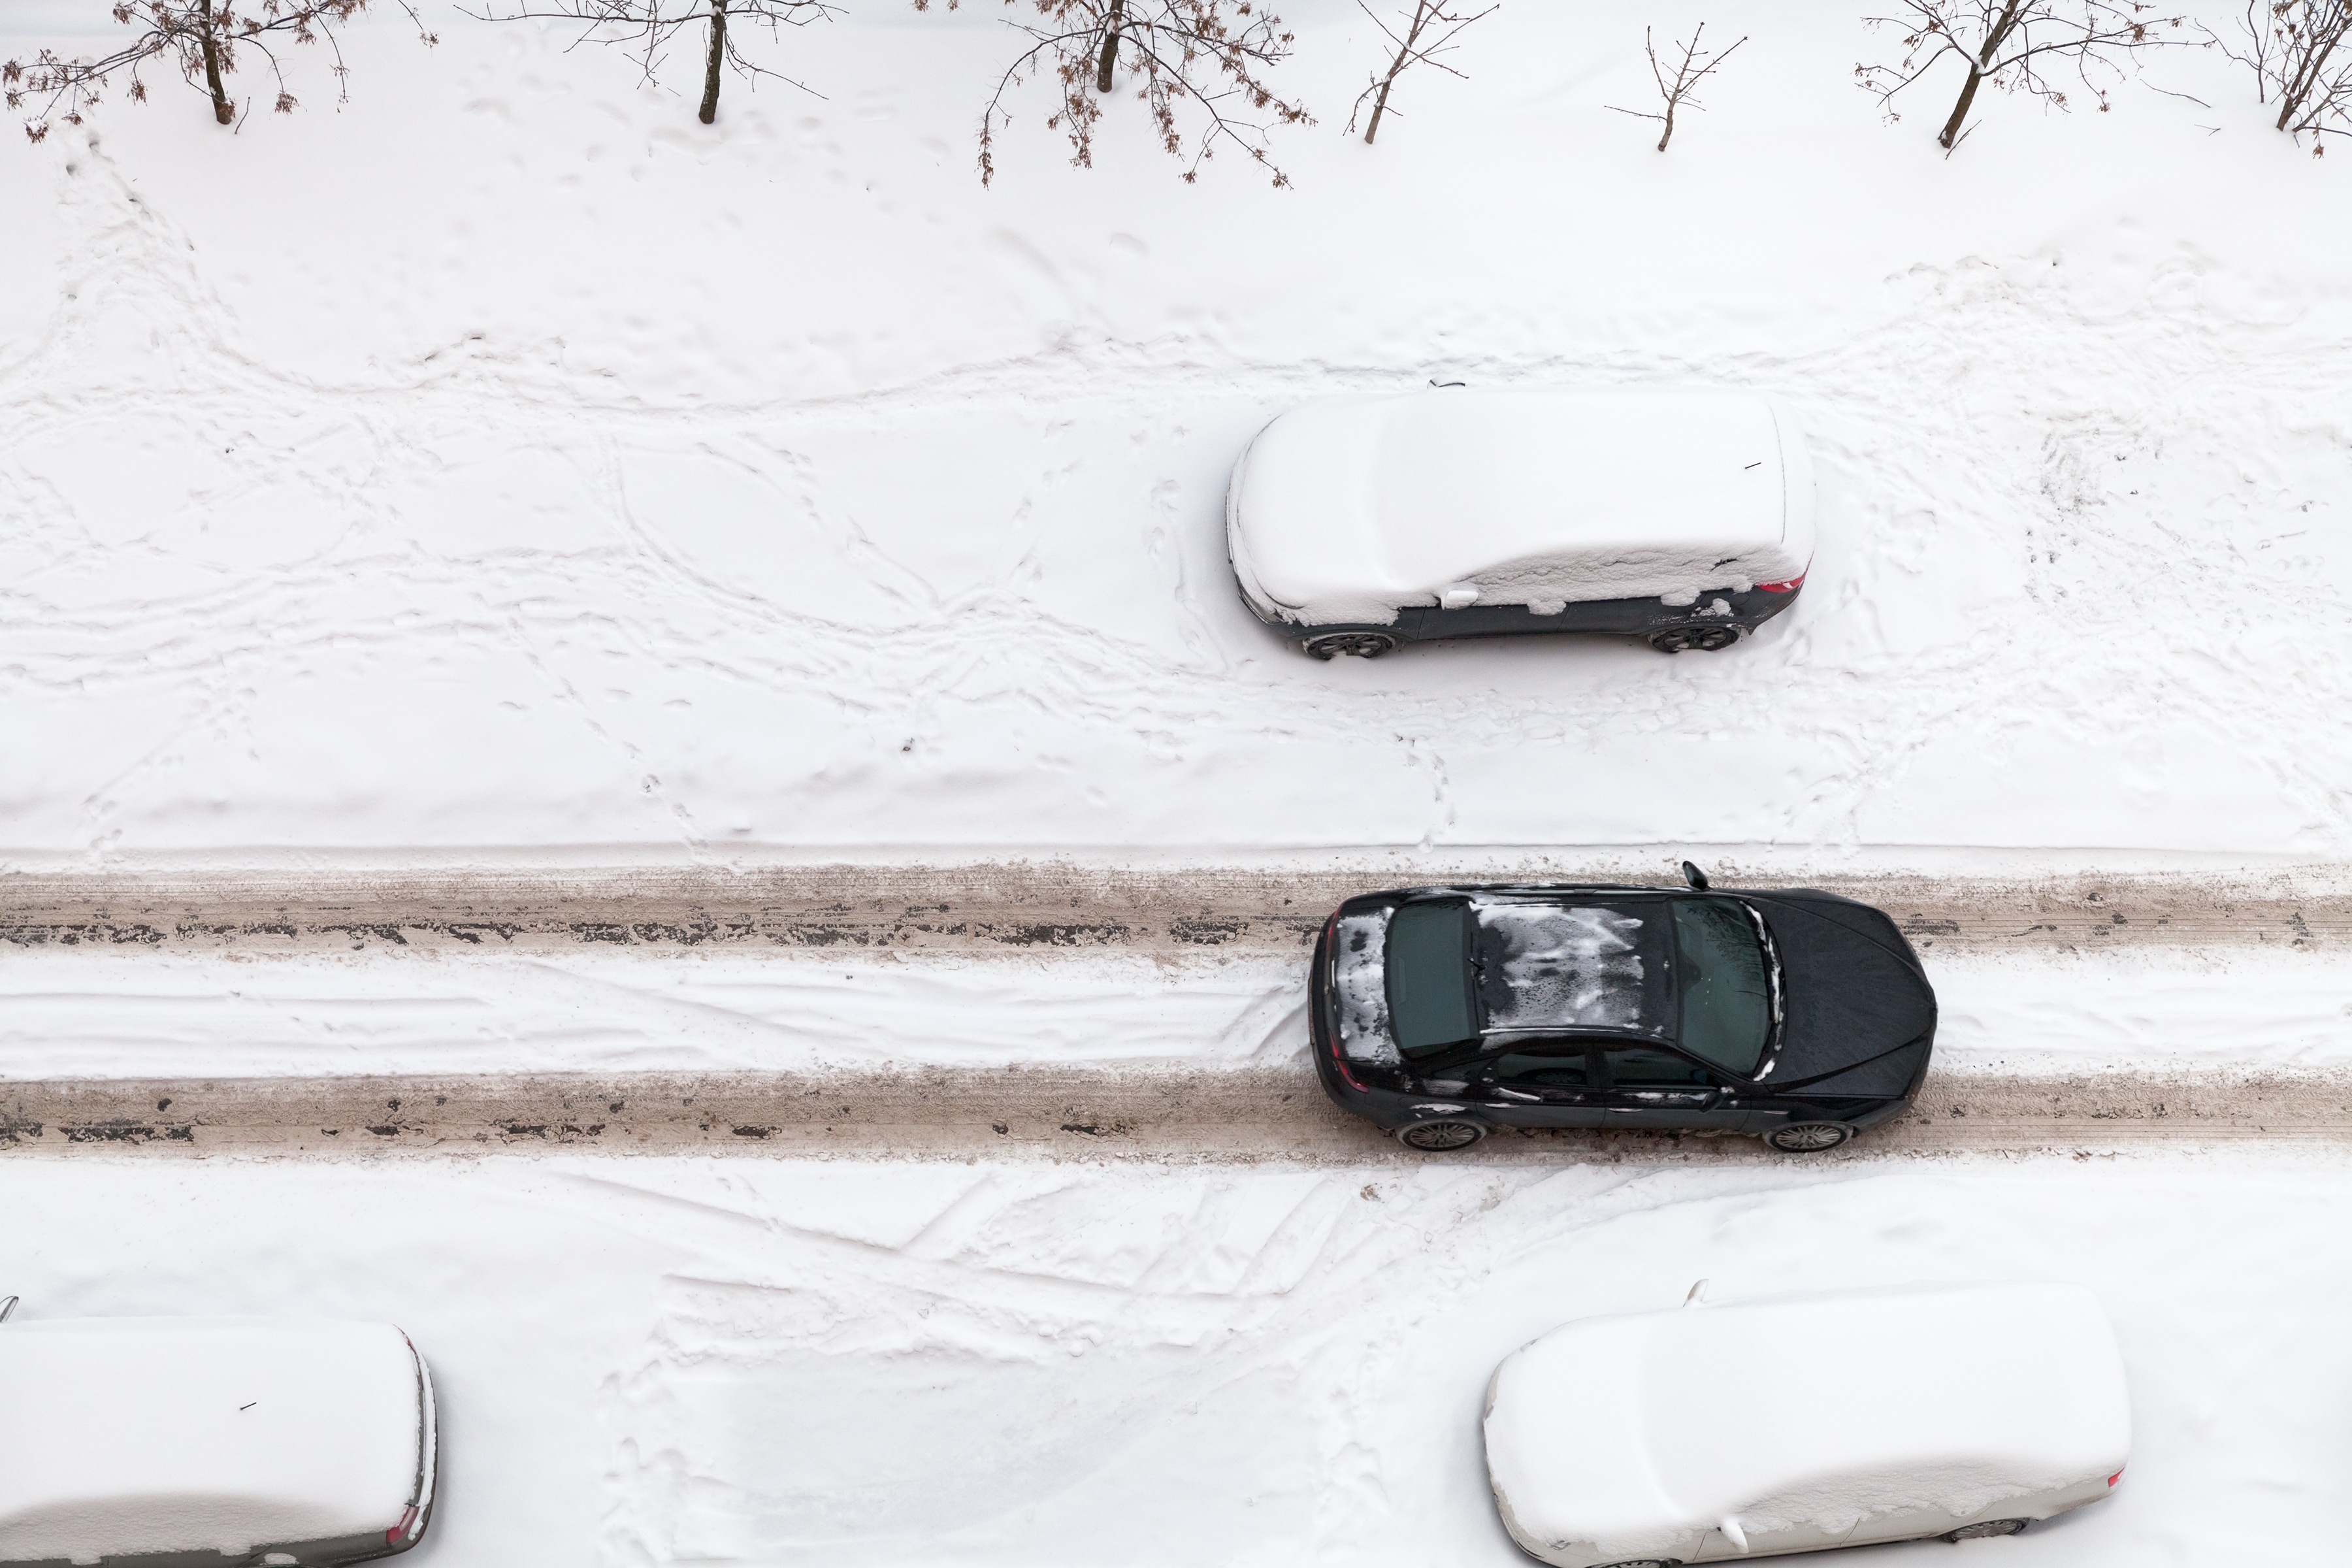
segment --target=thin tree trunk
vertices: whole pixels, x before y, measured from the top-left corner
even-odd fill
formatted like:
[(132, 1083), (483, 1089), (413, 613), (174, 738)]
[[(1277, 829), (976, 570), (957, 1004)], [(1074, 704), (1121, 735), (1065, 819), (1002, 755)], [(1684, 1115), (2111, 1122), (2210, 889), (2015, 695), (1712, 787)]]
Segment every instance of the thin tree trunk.
[(235, 118), (234, 105), (226, 93), (221, 71), (218, 48), (214, 31), (211, 0), (198, 0), (198, 13), (203, 58), (205, 63), (207, 87), (213, 100), (216, 123), (225, 126), (232, 124)]
[(1372, 144), (1383, 113), (1388, 97), (1396, 74), (1392, 71), (1382, 82), (1376, 96), (1374, 110), (1370, 118), (1364, 140), (1369, 144)]
[(1107, 95), (1113, 90), (1114, 67), (1122, 28), (1125, 0), (1111, 0), (1099, 56), (1097, 81), (1097, 92)]
[(1978, 65), (1972, 62), (1966, 84), (1949, 118), (1938, 135), (1938, 143), (1948, 152), (1954, 146), (1982, 79), (1982, 73)]
[(709, 26), (709, 48), (704, 91), (698, 112), (699, 122), (708, 125), (713, 123), (720, 89), (721, 73), (725, 59), (727, 15), (726, 0), (710, 0), (710, 15)]
[(2016, 25), (2028, 0), (2008, 0), (2000, 17), (1990, 29), (1978, 55), (1970, 58), (1969, 74), (1954, 110), (1937, 137), (1939, 145), (1950, 152), (1962, 131), (1964, 120), (1983, 79), (1990, 74), (2000, 49)]

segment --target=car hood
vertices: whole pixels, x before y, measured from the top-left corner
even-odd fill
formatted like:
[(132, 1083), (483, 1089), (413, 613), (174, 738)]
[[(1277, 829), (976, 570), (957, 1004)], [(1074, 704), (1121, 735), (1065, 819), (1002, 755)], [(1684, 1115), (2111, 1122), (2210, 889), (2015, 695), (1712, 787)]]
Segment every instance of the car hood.
[(1744, 896), (1762, 912), (1780, 952), (1783, 989), (1782, 1044), (1764, 1082), (1778, 1089), (1806, 1087), (1824, 1093), (1892, 1096), (1903, 1093), (1916, 1072), (1937, 1024), (1937, 1000), (1912, 949), (1889, 917), (1875, 909), (1823, 891), (1800, 890)]

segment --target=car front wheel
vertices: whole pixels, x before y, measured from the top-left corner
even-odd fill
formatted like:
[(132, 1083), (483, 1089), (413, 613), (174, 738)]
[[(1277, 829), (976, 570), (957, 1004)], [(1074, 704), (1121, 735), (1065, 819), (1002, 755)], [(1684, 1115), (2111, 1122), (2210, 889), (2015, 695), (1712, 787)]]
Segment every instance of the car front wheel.
[(1339, 633), (1307, 638), (1303, 645), (1305, 651), (1318, 659), (1328, 660), (1339, 654), (1367, 658), (1377, 658), (1392, 650), (1398, 646), (1396, 637), (1388, 635), (1368, 633)]
[(1440, 1120), (1413, 1123), (1398, 1132), (1399, 1140), (1411, 1147), (1426, 1152), (1446, 1152), (1466, 1148), (1485, 1136), (1486, 1130), (1482, 1123), (1466, 1120)]
[(2033, 1521), (2026, 1519), (2006, 1519), (1975, 1523), (1946, 1533), (1939, 1538), (1949, 1542), (2020, 1534)]
[(1790, 1153), (1809, 1153), (1824, 1152), (1841, 1146), (1853, 1136), (1854, 1129), (1847, 1124), (1831, 1121), (1797, 1121), (1776, 1128), (1764, 1135), (1764, 1141), (1776, 1151)]

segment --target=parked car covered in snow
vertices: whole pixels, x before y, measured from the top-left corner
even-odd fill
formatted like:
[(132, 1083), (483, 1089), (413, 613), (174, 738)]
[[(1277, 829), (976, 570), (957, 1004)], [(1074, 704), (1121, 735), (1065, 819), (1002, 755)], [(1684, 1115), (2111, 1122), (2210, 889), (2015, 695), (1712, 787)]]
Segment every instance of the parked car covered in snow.
[(1228, 491), (1228, 552), (1244, 598), (1256, 615), (1318, 657), (1381, 655), (1403, 642), (1561, 630), (1643, 637), (1663, 652), (1725, 648), (1794, 603), (1814, 547), (1811, 475), (1802, 439), (1787, 411), (1762, 395), (1724, 391), (1445, 390), (1319, 398), (1277, 417), (1256, 437), (1237, 465)]
[(1824, 1151), (1900, 1112), (1918, 1092), (1929, 1065), (1937, 1020), (1936, 996), (1909, 943), (1885, 912), (1833, 894), (1808, 889), (1721, 891), (1686, 864), (1687, 888), (1520, 885), (1429, 887), (1365, 894), (1345, 901), (1325, 925), (1312, 953), (1309, 1024), (1318, 1076), (1336, 1103), (1426, 1151), (1461, 1149), (1496, 1129), (1662, 1130), (1753, 1133), (1786, 1153)]
[(1585, 1319), (1552, 1331), (1505, 1359), (1488, 1384), (1484, 1426), (1489, 1480), (1506, 1529), (1527, 1552), (1555, 1568), (1661, 1568), (1905, 1540), (2007, 1535), (2110, 1495), (2126, 1466), (2131, 1427), (2126, 1376), (2112, 1327), (2089, 1290), (2057, 1283), (1923, 1286), (1820, 1294)]
[(404, 1332), (387, 1324), (287, 1318), (18, 1320), (0, 1326), (0, 1379), (10, 1414), (0, 1425), (0, 1565), (121, 1563), (163, 1568), (231, 1563), (320, 1568), (403, 1552), (423, 1537), (433, 1508), (436, 1458), (435, 1401), (428, 1372)]

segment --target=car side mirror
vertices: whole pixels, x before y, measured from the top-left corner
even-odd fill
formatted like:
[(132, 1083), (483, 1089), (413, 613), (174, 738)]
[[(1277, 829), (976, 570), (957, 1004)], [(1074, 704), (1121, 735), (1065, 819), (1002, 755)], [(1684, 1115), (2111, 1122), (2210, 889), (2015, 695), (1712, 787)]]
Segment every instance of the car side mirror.
[(1684, 860), (1681, 868), (1687, 884), (1694, 890), (1704, 891), (1708, 889), (1710, 885), (1708, 877), (1691, 861)]

